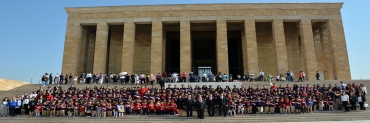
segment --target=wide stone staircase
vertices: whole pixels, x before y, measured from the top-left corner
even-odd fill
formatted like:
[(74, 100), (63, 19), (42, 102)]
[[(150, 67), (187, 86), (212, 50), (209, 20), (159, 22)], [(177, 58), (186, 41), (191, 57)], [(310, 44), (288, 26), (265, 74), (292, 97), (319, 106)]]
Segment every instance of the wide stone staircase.
[[(192, 113), (196, 116), (190, 117), (183, 117), (164, 115), (166, 116), (146, 115), (139, 115), (141, 116), (133, 115), (127, 116), (127, 115), (123, 118), (114, 118), (116, 117), (108, 118), (84, 117), (69, 118), (65, 117), (50, 118), (48, 117), (32, 117), (30, 118), (25, 115), (19, 115), (13, 118), (7, 117), (0, 117), (0, 122), (17, 122), (21, 123), (28, 122), (28, 123), (35, 122), (99, 122), (122, 122), (145, 123), (154, 123), (158, 122), (163, 123), (182, 122), (191, 123), (219, 122), (245, 123), (246, 122), (307, 122), (330, 121), (355, 121), (356, 123), (361, 122), (370, 122), (370, 107), (366, 110), (362, 110), (350, 111), (349, 113), (345, 113), (342, 111), (315, 111), (311, 114), (250, 114), (238, 115), (235, 117), (218, 117), (218, 111), (216, 108), (216, 117), (208, 117), (207, 110), (205, 113), (205, 119), (197, 119), (196, 112)], [(25, 84), (9, 90), (0, 90), (0, 99), (3, 99), (5, 97), (12, 97), (18, 94), (22, 95), (24, 92), (31, 93), (36, 90), (40, 88), (40, 85), (32, 84)], [(328, 84), (337, 84), (341, 81), (335, 80), (328, 80), (326, 81), (317, 81), (295, 82), (290, 82), (291, 85), (296, 84), (304, 84), (302, 85), (311, 84)], [(243, 82), (243, 85), (247, 87), (250, 86), (254, 87), (259, 86), (270, 86), (268, 82)], [(363, 81), (357, 80), (347, 80), (343, 83), (354, 83), (358, 84), (362, 83), (366, 85), (370, 85), (370, 80)], [(99, 84), (82, 84), (80, 85), (73, 85), (77, 88), (83, 88), (87, 86), (93, 87), (94, 86), (102, 86)], [(131, 87), (137, 85), (102, 84), (104, 86)], [(278, 85), (281, 84), (284, 86), (288, 83), (284, 82), (274, 82)], [(41, 88), (46, 89), (48, 86), (53, 87), (56, 85), (47, 85)], [(63, 89), (67, 89), (70, 85), (62, 85)], [(187, 83), (177, 83), (177, 86), (179, 86)], [(370, 94), (367, 94), (367, 99), (370, 100)], [(199, 83), (199, 85), (207, 85), (207, 83)], [(157, 83), (153, 84), (158, 87), (159, 87)], [(172, 85), (175, 83), (171, 83)]]

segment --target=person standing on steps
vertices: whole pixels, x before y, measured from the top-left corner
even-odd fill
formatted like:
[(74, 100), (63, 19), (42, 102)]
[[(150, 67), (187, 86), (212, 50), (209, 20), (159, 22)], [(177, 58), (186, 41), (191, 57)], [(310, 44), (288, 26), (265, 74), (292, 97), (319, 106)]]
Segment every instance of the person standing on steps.
[(213, 117), (215, 113), (215, 109), (216, 101), (213, 97), (212, 94), (209, 94), (209, 96), (207, 100), (206, 101), (206, 102), (208, 109), (207, 108), (209, 116), (212, 117)]
[(219, 116), (223, 115), (222, 114), (223, 111), (224, 116), (225, 118), (227, 114), (226, 113), (226, 108), (228, 101), (225, 96), (224, 93), (221, 93), (220, 97), (218, 99), (219, 105), (218, 103), (219, 107)]
[(185, 101), (185, 103), (184, 101), (186, 111), (187, 117), (192, 117), (192, 111), (193, 113), (192, 107), (194, 103), (194, 100), (191, 95), (188, 95), (188, 97)]
[(49, 84), (52, 84), (53, 82), (53, 78), (52, 73), (50, 73), (49, 78)]
[(264, 72), (261, 70), (260, 69), (259, 76), (259, 81), (264, 81)]
[(345, 109), (346, 114), (348, 111), (349, 113), (349, 107), (347, 106), (349, 103), (349, 97), (346, 93), (346, 92), (343, 91), (341, 96), (342, 104), (344, 105), (342, 105)]
[(319, 80), (320, 80), (320, 75), (318, 71), (316, 71), (316, 79)]
[(198, 101), (196, 105), (197, 106), (197, 110), (198, 118), (200, 119), (204, 119), (204, 111), (206, 107), (206, 103), (205, 102), (202, 98), (203, 97), (199, 97)]

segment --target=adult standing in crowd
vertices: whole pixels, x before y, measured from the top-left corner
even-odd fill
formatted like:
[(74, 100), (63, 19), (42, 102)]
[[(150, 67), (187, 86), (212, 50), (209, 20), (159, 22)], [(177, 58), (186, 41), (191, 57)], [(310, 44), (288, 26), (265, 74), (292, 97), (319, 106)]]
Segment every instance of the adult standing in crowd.
[(41, 80), (42, 84), (41, 82), (41, 86), (45, 86), (46, 83), (48, 79), (48, 73), (46, 73), (42, 76)]
[(89, 84), (91, 83), (92, 75), (91, 73), (87, 73), (86, 78), (86, 83)]
[(86, 77), (85, 73), (82, 73), (80, 76), (80, 83), (85, 83), (85, 79)]
[(58, 84), (59, 82), (60, 77), (58, 73), (57, 73), (54, 78), (54, 84)]
[(218, 103), (219, 109), (219, 116), (222, 116), (222, 111), (224, 113), (224, 117), (226, 117), (226, 108), (228, 101), (225, 96), (224, 93), (221, 93), (220, 97), (218, 98), (219, 100), (218, 99), (219, 105)]
[(102, 84), (104, 79), (104, 76), (101, 72), (99, 75), (99, 83)]
[(62, 84), (63, 84), (64, 78), (64, 76), (62, 72), (59, 76), (59, 83)]
[(366, 97), (367, 91), (366, 86), (365, 85), (361, 83), (360, 86), (362, 92), (364, 97)]
[(177, 96), (176, 104), (177, 106), (179, 117), (182, 117), (184, 108), (184, 98), (181, 96)]
[(363, 93), (359, 93), (358, 98), (357, 96), (357, 100), (360, 106), (360, 110), (365, 110), (364, 103), (366, 101), (366, 97), (362, 95), (364, 94)]
[(180, 80), (179, 78), (180, 82), (186, 82), (187, 80), (186, 79), (187, 73), (185, 72), (184, 71), (181, 75)]
[(67, 73), (64, 78), (65, 82), (64, 84), (69, 84), (69, 75)]
[(8, 97), (5, 97), (1, 103), (2, 115), (2, 117), (7, 117), (9, 106), (9, 101)]
[(260, 69), (259, 76), (259, 81), (264, 81), (264, 72), (261, 70)]
[(8, 104), (9, 108), (9, 113), (11, 117), (15, 117), (15, 112), (16, 114), (15, 109), (18, 105), (18, 100), (17, 102), (16, 97), (13, 97), (11, 101), (10, 100)]
[(67, 84), (73, 84), (73, 80), (74, 76), (71, 74), (70, 73), (68, 80), (69, 78), (69, 83)]
[(348, 108), (349, 100), (349, 96), (345, 93), (347, 92), (342, 92), (341, 98), (342, 102), (343, 105), (341, 105), (345, 108), (345, 112), (349, 112), (349, 106)]
[(198, 118), (200, 119), (204, 119), (204, 111), (206, 107), (206, 104), (202, 97), (199, 97), (198, 101), (196, 105), (197, 106), (197, 110)]
[(32, 117), (34, 113), (34, 110), (37, 102), (34, 98), (30, 98), (32, 99), (29, 101), (28, 110), (29, 108), (29, 113), (30, 117)]
[(216, 103), (216, 99), (214, 99), (212, 94), (209, 94), (209, 96), (207, 100), (206, 101), (207, 107), (208, 105), (208, 110), (207, 108), (209, 116), (213, 117), (215, 113), (215, 106), (217, 102)]
[(189, 81), (191, 82), (195, 82), (195, 77), (193, 72), (190, 72), (189, 75)]
[(316, 71), (316, 79), (319, 80), (320, 80), (320, 75), (318, 71)]
[(350, 92), (350, 97), (349, 100), (350, 98), (351, 110), (356, 110), (356, 105), (358, 97), (352, 92), (351, 94)]
[(162, 78), (162, 76), (159, 72), (156, 76), (156, 80), (158, 84), (159, 82)]
[(53, 84), (53, 77), (51, 72), (49, 75), (49, 84)]
[(192, 111), (193, 113), (192, 107), (194, 103), (194, 100), (191, 95), (188, 95), (188, 98), (184, 101), (186, 102), (184, 102), (187, 115), (187, 117), (192, 117)]

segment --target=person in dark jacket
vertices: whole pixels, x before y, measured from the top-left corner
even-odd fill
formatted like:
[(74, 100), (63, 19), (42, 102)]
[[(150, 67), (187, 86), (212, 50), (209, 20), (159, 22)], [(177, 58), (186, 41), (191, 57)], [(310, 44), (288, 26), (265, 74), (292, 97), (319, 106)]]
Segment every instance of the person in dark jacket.
[(226, 117), (226, 106), (228, 102), (228, 100), (224, 95), (224, 93), (222, 93), (218, 98), (219, 113), (219, 116), (221, 116), (223, 111), (224, 114), (224, 117)]
[(216, 103), (217, 103), (215, 98), (213, 98), (212, 94), (209, 94), (209, 97), (206, 101), (206, 103), (208, 107), (208, 112), (209, 116), (213, 117), (215, 113), (215, 107)]
[(29, 113), (30, 117), (32, 117), (34, 113), (34, 109), (36, 105), (37, 101), (33, 98), (31, 98), (31, 101), (30, 99), (28, 107), (29, 109)]
[(186, 109), (187, 117), (192, 117), (192, 111), (193, 113), (192, 107), (194, 103), (194, 99), (190, 96), (192, 95), (188, 95), (188, 98), (184, 100), (184, 104)]
[(9, 112), (11, 117), (15, 117), (15, 109), (18, 105), (18, 102), (14, 96), (11, 101), (10, 100), (8, 104), (9, 108)]
[(184, 108), (184, 98), (183, 100), (182, 96), (178, 96), (176, 102), (177, 107), (178, 111), (179, 117), (182, 117), (183, 112)]
[(203, 97), (199, 97), (199, 98), (196, 105), (197, 106), (197, 110), (198, 118), (200, 119), (204, 119), (204, 111), (206, 107), (206, 103), (205, 102), (202, 98)]
[(351, 93), (349, 99), (350, 99), (351, 109), (352, 110), (356, 110), (356, 108), (357, 96), (353, 93)]

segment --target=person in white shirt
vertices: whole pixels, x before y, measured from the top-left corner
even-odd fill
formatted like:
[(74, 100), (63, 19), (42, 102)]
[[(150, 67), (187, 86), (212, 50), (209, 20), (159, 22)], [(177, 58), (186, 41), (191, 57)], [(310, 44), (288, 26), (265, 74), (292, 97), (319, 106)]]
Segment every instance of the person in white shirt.
[(111, 85), (113, 82), (114, 74), (111, 73), (109, 77)]
[(174, 72), (172, 75), (172, 79), (175, 84), (177, 81), (177, 73)]
[(92, 80), (92, 74), (91, 73), (87, 73), (86, 76), (86, 83), (93, 83), (91, 82)]
[(204, 71), (202, 77), (202, 82), (207, 82), (207, 75)]
[(345, 93), (347, 92), (342, 92), (341, 98), (343, 106), (344, 108), (345, 106), (345, 112), (349, 112), (349, 107), (347, 106), (349, 103), (349, 96)]
[(365, 84), (360, 84), (360, 87), (363, 93), (364, 97), (366, 97), (367, 91), (366, 86), (363, 85)]
[(276, 77), (276, 81), (280, 81), (280, 75), (277, 75)]
[(54, 84), (56, 84), (60, 81), (59, 74), (57, 73), (54, 78)]
[(120, 75), (120, 84), (121, 84), (125, 82), (125, 75)]
[(264, 72), (261, 70), (260, 69), (259, 76), (259, 81), (264, 81)]
[(305, 72), (302, 71), (302, 75), (303, 81), (307, 81), (305, 79)]
[(125, 108), (125, 107), (122, 102), (118, 105), (117, 104), (118, 113), (118, 117), (123, 117), (124, 116)]
[(142, 84), (146, 83), (145, 82), (145, 76), (142, 72), (139, 76), (140, 82)]
[(135, 79), (135, 84), (138, 85), (139, 83), (139, 77), (136, 73), (134, 77)]
[(23, 104), (22, 105), (25, 110), (25, 113), (28, 114), (29, 114), (29, 110), (28, 106), (29, 102), (30, 101), (29, 96), (25, 96), (25, 98), (23, 100)]
[(30, 98), (36, 98), (37, 94), (34, 90), (32, 94), (30, 94)]

